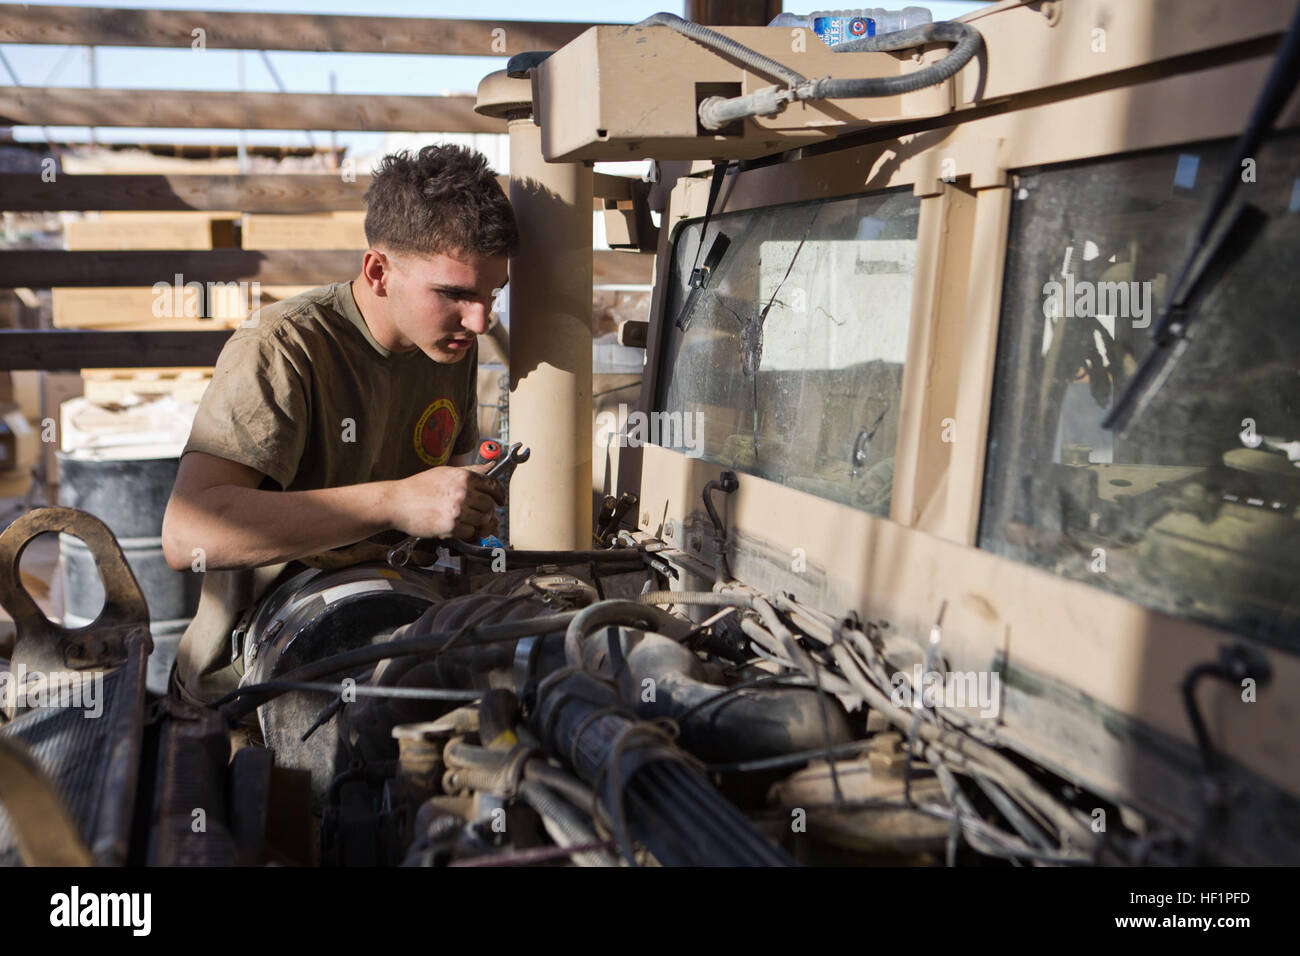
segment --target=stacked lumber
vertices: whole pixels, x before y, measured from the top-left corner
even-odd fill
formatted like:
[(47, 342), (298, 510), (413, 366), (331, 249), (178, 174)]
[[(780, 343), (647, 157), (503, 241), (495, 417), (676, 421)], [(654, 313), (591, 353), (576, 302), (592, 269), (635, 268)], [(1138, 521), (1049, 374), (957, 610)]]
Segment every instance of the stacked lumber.
[(237, 247), (236, 224), (239, 212), (102, 212), (92, 218), (72, 219), (64, 223), (65, 248), (71, 251), (106, 250), (200, 250)]
[(199, 367), (177, 367), (148, 369), (81, 369), (85, 398), (96, 404), (106, 406), (127, 405), (168, 395), (180, 401), (198, 402), (211, 379), (212, 369)]
[(243, 217), (242, 248), (257, 250), (288, 249), (331, 249), (364, 251), (368, 246), (364, 231), (364, 211), (340, 211), (327, 214), (247, 214)]
[[(104, 212), (94, 217), (65, 222), (65, 245), (68, 251), (192, 251), (241, 248), (249, 250), (365, 250), (364, 212), (358, 211), (295, 215), (197, 211), (193, 212)], [(237, 327), (259, 308), (307, 290), (312, 285), (213, 284), (190, 284), (183, 275), (179, 284), (173, 276), (167, 287), (123, 286), (57, 287), (52, 291), (53, 325), (57, 328), (165, 331)]]

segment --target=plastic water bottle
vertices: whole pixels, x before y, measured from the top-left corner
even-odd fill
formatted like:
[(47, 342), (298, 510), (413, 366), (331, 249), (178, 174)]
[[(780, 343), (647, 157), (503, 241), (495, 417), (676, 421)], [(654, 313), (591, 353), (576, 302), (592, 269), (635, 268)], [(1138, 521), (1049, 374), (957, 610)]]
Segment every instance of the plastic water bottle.
[(831, 47), (844, 42), (898, 31), (932, 22), (931, 12), (925, 7), (909, 6), (900, 11), (891, 11), (880, 8), (865, 8), (829, 11), (815, 11), (807, 16), (781, 12), (768, 26), (810, 29)]

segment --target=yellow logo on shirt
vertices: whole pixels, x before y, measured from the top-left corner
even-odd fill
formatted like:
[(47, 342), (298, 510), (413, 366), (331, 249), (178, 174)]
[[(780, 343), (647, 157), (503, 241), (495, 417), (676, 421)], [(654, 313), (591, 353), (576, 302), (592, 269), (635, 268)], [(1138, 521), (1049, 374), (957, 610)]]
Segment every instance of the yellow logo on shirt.
[(418, 457), (427, 465), (433, 467), (445, 464), (449, 458), (459, 423), (459, 417), (453, 402), (446, 398), (439, 398), (428, 405), (419, 419), (414, 430), (414, 449)]

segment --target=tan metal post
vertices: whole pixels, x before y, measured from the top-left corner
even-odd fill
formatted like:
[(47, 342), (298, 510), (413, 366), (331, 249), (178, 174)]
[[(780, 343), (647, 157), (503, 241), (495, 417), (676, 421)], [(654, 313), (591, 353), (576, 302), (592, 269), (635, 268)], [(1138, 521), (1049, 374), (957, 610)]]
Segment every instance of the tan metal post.
[(477, 112), (507, 117), (510, 142), (510, 197), (521, 235), (520, 252), (510, 260), (510, 432), (512, 441), (520, 441), (533, 450), (532, 457), (513, 474), (510, 492), (510, 538), (513, 547), (533, 549), (570, 549), (591, 547), (592, 501), (592, 248), (593, 176), (591, 168), (580, 164), (547, 164), (542, 157), (540, 129), (532, 123), (531, 81), (509, 78), (503, 71), (489, 75), (479, 84)]

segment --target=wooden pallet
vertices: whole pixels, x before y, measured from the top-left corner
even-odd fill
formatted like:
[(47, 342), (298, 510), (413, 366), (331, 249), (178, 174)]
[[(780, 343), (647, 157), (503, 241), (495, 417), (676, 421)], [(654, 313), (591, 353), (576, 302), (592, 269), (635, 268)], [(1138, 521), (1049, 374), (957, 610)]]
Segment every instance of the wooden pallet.
[(147, 369), (83, 369), (84, 394), (87, 399), (101, 405), (127, 404), (135, 397), (145, 399), (169, 395), (180, 401), (198, 402), (211, 379), (212, 368), (193, 367)]

